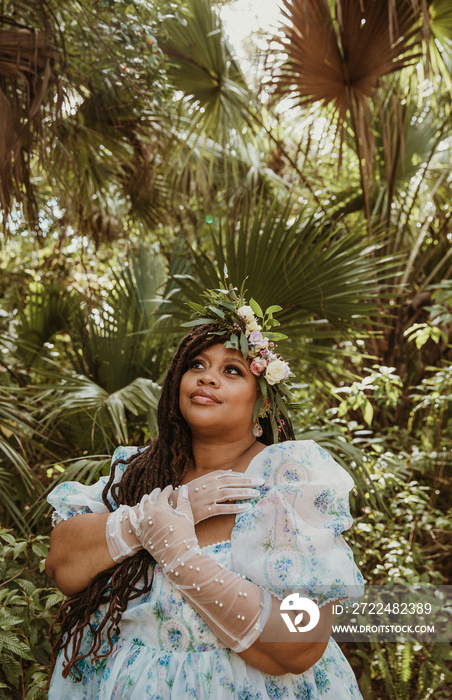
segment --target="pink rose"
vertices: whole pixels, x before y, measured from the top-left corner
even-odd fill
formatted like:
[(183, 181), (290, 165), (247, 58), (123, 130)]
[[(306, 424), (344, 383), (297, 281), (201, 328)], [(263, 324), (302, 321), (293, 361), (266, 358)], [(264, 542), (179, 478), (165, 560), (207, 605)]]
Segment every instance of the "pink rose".
[(256, 358), (251, 362), (250, 367), (250, 371), (256, 376), (260, 376), (262, 373), (266, 368), (267, 364), (264, 360), (260, 358)]

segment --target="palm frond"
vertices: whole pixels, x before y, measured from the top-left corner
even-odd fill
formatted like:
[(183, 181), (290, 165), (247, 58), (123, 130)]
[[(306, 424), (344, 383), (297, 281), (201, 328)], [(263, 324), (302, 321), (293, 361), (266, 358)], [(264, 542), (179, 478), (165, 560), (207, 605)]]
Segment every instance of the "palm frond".
[(371, 215), (368, 182), (371, 176), (374, 153), (371, 100), (381, 79), (416, 62), (420, 55), (420, 8), (415, 9), (409, 0), (398, 2), (376, 2), (372, 0), (335, 0), (335, 18), (327, 0), (284, 0), (284, 14), (289, 23), (283, 27), (284, 37), (279, 40), (286, 55), (275, 73), (274, 86), (276, 95), (289, 96), (300, 106), (307, 107), (316, 103), (333, 106), (337, 116), (337, 125), (342, 141), (346, 127), (351, 129), (354, 136), (366, 216), (369, 220)]
[[(23, 390), (14, 391), (14, 388), (1, 386), (0, 391), (0, 512), (3, 522), (7, 522), (25, 532), (29, 527), (23, 516), (25, 506), (38, 497), (43, 488), (29, 461), (32, 443), (32, 437), (38, 426), (29, 407), (19, 404), (18, 397), (23, 394)], [(23, 449), (26, 444), (27, 450)]]
[[(99, 428), (105, 438), (105, 444), (129, 444), (129, 435), (127, 417), (128, 412), (134, 416), (155, 413), (160, 391), (160, 386), (148, 378), (138, 377), (129, 384), (112, 393), (108, 393), (105, 389), (86, 377), (48, 370), (45, 374), (48, 379), (60, 380), (58, 384), (42, 385), (41, 390), (45, 395), (46, 403), (50, 407), (43, 421), (46, 426), (51, 426), (68, 420), (77, 415), (88, 416), (92, 424), (92, 430)], [(150, 425), (151, 431), (155, 426), (155, 421), (150, 417)]]
[(280, 67), (275, 84), (277, 94), (293, 95), (300, 105), (310, 105), (319, 101), (325, 104), (333, 102), (343, 120), (351, 100), (364, 111), (367, 106), (367, 99), (372, 96), (380, 78), (413, 63), (419, 56), (419, 15), (414, 12), (410, 1), (396, 3), (396, 21), (391, 28), (387, 2), (375, 2), (371, 0), (338, 0), (336, 4), (336, 19), (332, 16), (327, 0), (284, 0), (284, 16), (290, 23), (283, 28), (285, 36), (281, 43), (287, 57)]
[(292, 340), (280, 342), (296, 357), (314, 356), (330, 350), (332, 338), (342, 334), (353, 334), (353, 325), (362, 332), (361, 322), (377, 318), (377, 302), (385, 277), (395, 264), (389, 257), (378, 257), (379, 244), (368, 244), (360, 230), (346, 232), (315, 214), (307, 215), (303, 212), (293, 216), (291, 203), (279, 204), (276, 200), (271, 204), (262, 200), (242, 214), (239, 222), (223, 220), (216, 231), (211, 229), (211, 253), (193, 249), (193, 261), (192, 277), (179, 280), (184, 293), (193, 301), (199, 301), (199, 295), (203, 289), (222, 286), (225, 267), (228, 272), (230, 282), (238, 287), (246, 280), (247, 295), (257, 299), (262, 307), (278, 304), (283, 309), (277, 317)]
[(22, 151), (25, 145), (30, 154), (34, 145), (42, 140), (44, 130), (42, 111), (56, 115), (61, 106), (61, 85), (55, 70), (55, 63), (57, 56), (50, 33), (46, 31), (25, 27), (10, 21), (8, 29), (0, 28), (0, 119), (2, 126), (2, 137), (0, 141), (0, 200), (5, 231), (12, 204), (12, 197), (26, 187), (30, 179), (30, 160)]
[(428, 53), (431, 64), (431, 74), (434, 79), (444, 81), (450, 90), (452, 86), (452, 8), (451, 3), (447, 0), (432, 0), (428, 5), (428, 19), (427, 24), (429, 32)]
[(163, 23), (160, 46), (170, 60), (169, 76), (175, 88), (181, 90), (193, 107), (191, 117), (193, 124), (192, 133), (211, 137), (224, 144), (233, 128), (240, 132), (249, 113), (248, 107), (249, 95), (244, 77), (223, 36), (221, 22), (215, 10), (208, 0), (188, 0), (186, 13), (173, 15)]

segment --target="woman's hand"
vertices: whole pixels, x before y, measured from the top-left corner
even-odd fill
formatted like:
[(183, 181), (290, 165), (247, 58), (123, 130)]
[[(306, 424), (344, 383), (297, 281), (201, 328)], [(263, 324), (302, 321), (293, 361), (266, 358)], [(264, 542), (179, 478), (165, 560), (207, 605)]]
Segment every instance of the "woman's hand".
[[(173, 491), (170, 485), (160, 492), (157, 488), (150, 496), (143, 496), (139, 508), (137, 535), (143, 545), (157, 560), (163, 571), (226, 646), (241, 654), (245, 661), (256, 668), (278, 675), (286, 673), (301, 673), (311, 667), (322, 655), (326, 647), (331, 629), (323, 629), (330, 622), (328, 614), (322, 617), (321, 634), (303, 644), (292, 641), (280, 613), (280, 601), (273, 599), (269, 593), (239, 574), (229, 570), (202, 550), (197, 543), (193, 515), (188, 497), (188, 485), (183, 485), (177, 494), (177, 506), (174, 511), (169, 504)], [(262, 643), (259, 639), (264, 627), (269, 641)]]
[(137, 507), (138, 519), (135, 534), (142, 545), (162, 567), (167, 566), (172, 562), (183, 561), (188, 555), (193, 556), (193, 549), (199, 549), (190, 502), (187, 497), (181, 499), (180, 495), (183, 491), (185, 494), (188, 486), (184, 485), (178, 493), (177, 508), (173, 509), (169, 502), (174, 492), (172, 486), (168, 486), (162, 491), (158, 488), (151, 493), (143, 496)]
[[(188, 490), (188, 496), (192, 510), (195, 524), (213, 516), (228, 514), (237, 514), (249, 509), (251, 505), (247, 503), (243, 504), (231, 503), (229, 501), (253, 499), (261, 493), (253, 487), (264, 485), (264, 479), (248, 477), (244, 474), (230, 470), (219, 470), (194, 479), (187, 484)], [(174, 500), (177, 493), (169, 501)]]

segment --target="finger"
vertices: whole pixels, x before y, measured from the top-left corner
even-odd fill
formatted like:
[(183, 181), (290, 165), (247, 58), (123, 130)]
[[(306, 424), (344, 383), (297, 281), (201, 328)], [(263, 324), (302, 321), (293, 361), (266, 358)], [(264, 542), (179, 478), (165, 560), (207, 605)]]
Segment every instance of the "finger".
[(235, 500), (248, 499), (255, 498), (261, 495), (257, 489), (238, 489), (223, 489), (221, 492), (221, 497), (217, 497), (214, 502), (217, 503), (222, 503), (229, 500)]
[(176, 507), (176, 511), (181, 514), (188, 518), (189, 520), (193, 520), (193, 516), (188, 494), (188, 485), (182, 485), (178, 492), (177, 496)]
[(158, 487), (154, 489), (153, 490), (150, 494), (146, 494), (146, 499), (148, 499), (150, 503), (155, 503), (156, 499), (160, 495), (161, 491), (160, 487)]
[(161, 492), (160, 496), (160, 500), (162, 500), (162, 502), (165, 498), (168, 503), (170, 499), (173, 495), (173, 490), (174, 492), (172, 485), (167, 485)]

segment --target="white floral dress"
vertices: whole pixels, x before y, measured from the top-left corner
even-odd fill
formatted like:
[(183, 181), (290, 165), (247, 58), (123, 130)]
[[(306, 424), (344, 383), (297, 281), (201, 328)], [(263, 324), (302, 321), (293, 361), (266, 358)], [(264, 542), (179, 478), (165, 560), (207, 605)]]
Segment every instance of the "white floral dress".
[[(86, 659), (79, 664), (83, 679), (77, 683), (62, 677), (62, 659), (60, 654), (50, 685), (49, 700), (80, 700), (84, 699), (117, 700), (183, 700), (190, 697), (199, 700), (262, 700), (281, 698), (288, 700), (311, 700), (322, 698), (350, 700), (362, 698), (351, 667), (332, 637), (321, 659), (305, 673), (270, 676), (245, 663), (236, 653), (226, 647), (156, 565), (151, 592), (130, 602), (123, 615), (112, 653), (95, 664)], [(354, 481), (331, 457), (327, 452), (312, 441), (294, 441), (268, 446), (251, 461), (246, 473), (250, 476), (264, 478), (265, 482), (251, 509), (237, 516), (231, 539), (204, 547), (205, 552), (229, 568), (242, 574), (280, 599), (294, 591), (316, 599), (321, 604), (349, 595), (352, 588), (359, 596), (362, 591), (362, 577), (354, 563), (352, 552), (340, 534), (352, 525), (348, 502), (348, 494)], [(55, 510), (55, 520), (67, 519), (78, 513), (107, 512), (101, 494), (108, 477), (102, 477), (93, 487), (67, 481), (56, 487), (47, 498)], [(129, 457), (137, 448), (121, 447), (114, 452), (113, 459)], [(102, 619), (101, 608), (93, 617), (93, 624)], [(83, 642), (87, 650), (91, 644), (88, 631)], [(117, 465), (118, 481), (126, 465)]]

